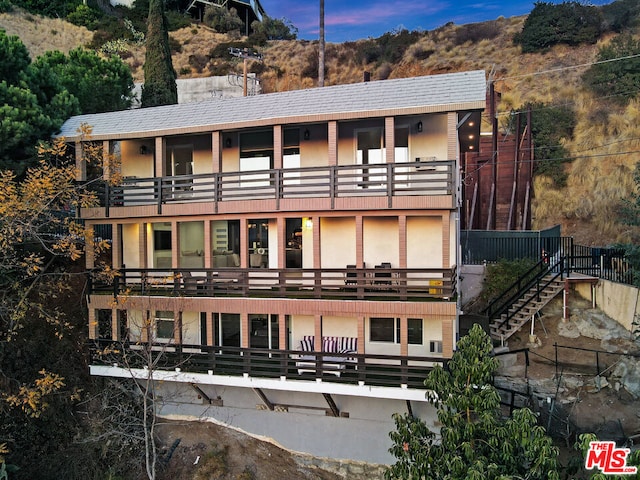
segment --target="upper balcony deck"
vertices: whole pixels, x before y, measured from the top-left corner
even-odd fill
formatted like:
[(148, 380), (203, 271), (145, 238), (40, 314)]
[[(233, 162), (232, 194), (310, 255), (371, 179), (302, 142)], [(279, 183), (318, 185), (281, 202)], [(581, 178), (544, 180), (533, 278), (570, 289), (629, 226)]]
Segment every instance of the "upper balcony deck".
[(363, 209), (362, 197), (380, 199), (374, 203), (368, 203), (369, 208), (427, 208), (450, 209), (455, 207), (455, 190), (454, 161), (416, 161), (412, 163), (355, 165), (263, 170), (247, 172), (230, 172), (148, 178), (126, 178), (120, 185), (113, 187), (103, 182), (99, 190), (100, 206), (105, 210), (95, 209), (82, 215), (86, 217), (117, 217), (168, 213), (167, 206), (188, 203), (205, 203), (214, 206), (213, 213), (247, 210), (252, 211), (252, 201), (266, 201), (272, 203), (259, 205), (262, 210), (279, 210), (316, 209), (320, 210)]

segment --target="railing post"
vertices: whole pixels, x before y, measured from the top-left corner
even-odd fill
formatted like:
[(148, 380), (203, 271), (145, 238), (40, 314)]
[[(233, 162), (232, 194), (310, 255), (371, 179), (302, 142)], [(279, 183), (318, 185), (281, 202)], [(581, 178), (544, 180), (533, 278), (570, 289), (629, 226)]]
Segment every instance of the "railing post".
[(154, 179), (154, 187), (157, 193), (157, 212), (160, 216), (162, 213), (163, 193), (162, 188), (162, 177), (158, 177)]

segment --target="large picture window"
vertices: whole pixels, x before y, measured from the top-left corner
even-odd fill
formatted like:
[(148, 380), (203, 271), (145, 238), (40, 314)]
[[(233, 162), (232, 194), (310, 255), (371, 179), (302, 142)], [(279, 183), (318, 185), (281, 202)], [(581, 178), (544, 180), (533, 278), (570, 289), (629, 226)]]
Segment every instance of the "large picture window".
[(156, 333), (156, 340), (168, 341), (172, 340), (174, 337), (175, 320), (174, 319), (174, 312), (170, 311), (156, 311), (155, 317)]

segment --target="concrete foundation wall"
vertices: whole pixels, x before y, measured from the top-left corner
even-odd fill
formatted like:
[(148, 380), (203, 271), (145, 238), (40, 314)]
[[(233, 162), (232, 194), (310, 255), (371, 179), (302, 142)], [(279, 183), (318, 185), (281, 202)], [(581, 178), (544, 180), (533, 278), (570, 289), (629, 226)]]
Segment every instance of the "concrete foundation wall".
[[(185, 384), (165, 384), (161, 386), (163, 400), (159, 415), (167, 418), (210, 421), (238, 429), (250, 435), (272, 441), (286, 449), (319, 457), (359, 461), (378, 464), (391, 464), (396, 460), (387, 450), (392, 446), (388, 433), (396, 428), (391, 415), (396, 412), (407, 413), (407, 403), (401, 400), (366, 398), (335, 394), (331, 396), (343, 416), (348, 414), (348, 418), (327, 416), (325, 411), (330, 408), (322, 395), (300, 392), (263, 390), (265, 395), (273, 404), (289, 405), (288, 412), (277, 406), (273, 412), (266, 408), (256, 393), (246, 388), (203, 386), (210, 398), (220, 398), (224, 406), (214, 406), (204, 402), (191, 387)], [(413, 414), (425, 420), (430, 429), (435, 430), (436, 410), (426, 402), (411, 402)], [(296, 409), (290, 405), (300, 405)]]
[[(600, 279), (593, 289), (593, 294), (595, 298), (595, 306), (600, 309), (608, 316), (632, 332), (639, 328), (632, 325), (635, 320), (640, 319), (640, 290), (636, 287)], [(592, 289), (591, 285), (585, 283), (576, 285), (575, 291), (585, 299), (592, 300)]]

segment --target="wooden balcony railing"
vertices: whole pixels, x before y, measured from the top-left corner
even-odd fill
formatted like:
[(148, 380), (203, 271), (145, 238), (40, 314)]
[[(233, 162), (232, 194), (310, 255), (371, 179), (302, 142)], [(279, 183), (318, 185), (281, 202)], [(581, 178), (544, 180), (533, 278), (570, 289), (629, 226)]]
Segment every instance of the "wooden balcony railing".
[(455, 190), (454, 161), (430, 161), (389, 164), (350, 165), (243, 172), (233, 172), (149, 178), (128, 178), (116, 187), (102, 184), (100, 190), (101, 203), (107, 210), (111, 207), (126, 206), (157, 205), (160, 214), (163, 204), (191, 202), (221, 202), (237, 200), (245, 200), (307, 198), (331, 198), (381, 196), (388, 197), (390, 205), (393, 196), (413, 196), (452, 195)]
[(299, 350), (288, 350), (195, 345), (125, 343), (108, 340), (96, 340), (89, 343), (92, 365), (118, 366), (128, 369), (141, 369), (147, 366), (151, 357), (157, 370), (174, 371), (178, 369), (185, 373), (199, 373), (219, 375), (242, 376), (246, 374), (252, 377), (301, 380), (320, 378), (324, 381), (397, 387), (425, 388), (423, 383), (429, 371), (436, 365), (445, 365), (446, 359), (439, 357), (378, 355), (374, 354), (339, 354), (323, 352), (305, 352), (305, 360), (301, 362)]
[(90, 293), (110, 293), (114, 295), (215, 296), (233, 296), (275, 298), (354, 299), (377, 300), (411, 300), (432, 299), (449, 300), (456, 296), (456, 267), (449, 269), (351, 268), (339, 269), (268, 269), (262, 268), (172, 269), (138, 269), (124, 268), (119, 270), (112, 283), (96, 280), (91, 282)]

